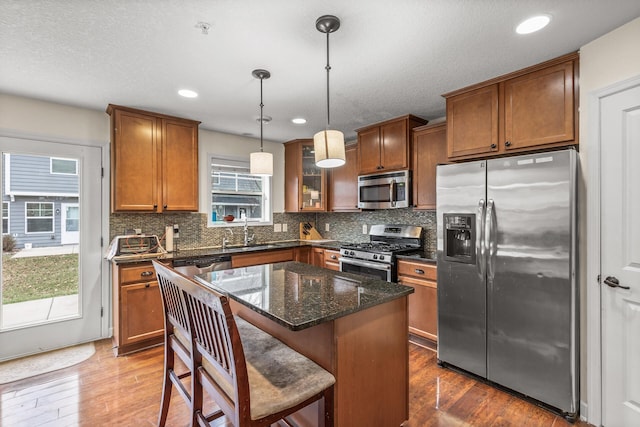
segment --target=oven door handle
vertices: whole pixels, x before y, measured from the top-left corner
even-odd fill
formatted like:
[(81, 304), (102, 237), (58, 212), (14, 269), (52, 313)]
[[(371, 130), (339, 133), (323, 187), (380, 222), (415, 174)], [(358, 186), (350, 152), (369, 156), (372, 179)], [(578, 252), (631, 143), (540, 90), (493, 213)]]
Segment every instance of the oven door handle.
[(340, 257), (339, 260), (340, 263), (349, 264), (358, 266), (371, 268), (379, 270), (390, 270), (391, 266), (390, 264), (371, 262), (349, 258)]

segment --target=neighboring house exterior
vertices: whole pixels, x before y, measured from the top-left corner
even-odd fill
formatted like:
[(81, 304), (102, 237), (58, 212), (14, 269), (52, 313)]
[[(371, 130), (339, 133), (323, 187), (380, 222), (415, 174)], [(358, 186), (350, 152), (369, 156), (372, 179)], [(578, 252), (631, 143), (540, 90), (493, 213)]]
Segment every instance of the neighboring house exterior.
[(2, 200), (3, 210), (2, 233), (12, 235), (16, 241), (16, 248), (56, 246), (67, 244), (77, 244), (79, 237), (79, 211), (78, 196), (79, 192), (78, 161), (74, 159), (3, 153)]

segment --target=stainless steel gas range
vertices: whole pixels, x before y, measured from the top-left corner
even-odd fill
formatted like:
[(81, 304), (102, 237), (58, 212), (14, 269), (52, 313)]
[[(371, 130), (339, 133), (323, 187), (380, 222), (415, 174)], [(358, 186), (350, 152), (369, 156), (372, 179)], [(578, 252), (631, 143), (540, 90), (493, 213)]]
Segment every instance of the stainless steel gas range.
[(416, 252), (422, 248), (422, 227), (407, 225), (372, 225), (369, 234), (370, 241), (365, 243), (347, 244), (341, 246), (339, 262), (341, 271), (366, 275), (394, 283), (397, 279), (396, 255)]

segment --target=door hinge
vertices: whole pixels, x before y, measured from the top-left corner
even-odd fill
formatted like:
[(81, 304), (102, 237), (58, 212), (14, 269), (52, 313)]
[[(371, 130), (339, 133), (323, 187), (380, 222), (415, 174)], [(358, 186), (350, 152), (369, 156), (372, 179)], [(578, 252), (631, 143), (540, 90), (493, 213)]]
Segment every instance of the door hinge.
[(101, 307), (101, 310), (100, 317), (104, 317), (104, 307)]
[(103, 247), (104, 239), (101, 235), (100, 241), (100, 245), (101, 249)]
[(597, 276), (597, 280), (598, 284), (601, 284), (601, 276), (599, 273)]
[(104, 169), (102, 166), (101, 171), (101, 177), (104, 178)]

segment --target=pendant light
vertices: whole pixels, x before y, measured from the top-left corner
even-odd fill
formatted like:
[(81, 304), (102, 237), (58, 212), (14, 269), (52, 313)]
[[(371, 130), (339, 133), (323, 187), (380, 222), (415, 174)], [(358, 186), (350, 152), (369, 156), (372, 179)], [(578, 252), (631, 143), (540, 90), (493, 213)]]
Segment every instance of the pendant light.
[(327, 122), (326, 129), (315, 134), (314, 139), (315, 161), (317, 166), (321, 168), (331, 168), (341, 166), (345, 164), (345, 152), (344, 137), (343, 133), (337, 130), (330, 130), (329, 74), (331, 69), (329, 61), (329, 34), (338, 30), (340, 26), (340, 20), (336, 16), (330, 15), (324, 15), (317, 19), (316, 24), (316, 29), (321, 32), (327, 34), (327, 64), (325, 68), (327, 75)]
[(264, 122), (263, 115), (263, 80), (270, 78), (270, 72), (263, 69), (257, 69), (252, 72), (253, 77), (260, 79), (260, 152), (256, 152), (250, 153), (250, 174), (266, 176), (273, 176), (273, 157), (272, 153), (264, 152), (263, 149), (263, 126)]

